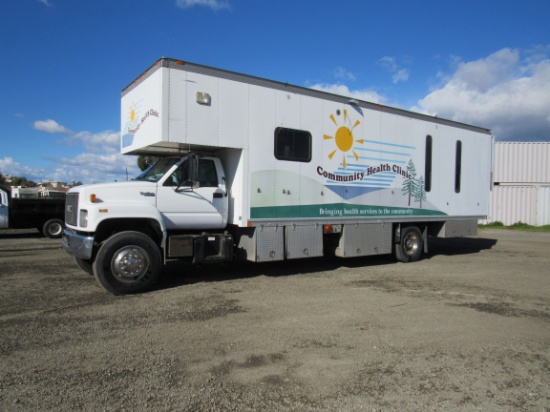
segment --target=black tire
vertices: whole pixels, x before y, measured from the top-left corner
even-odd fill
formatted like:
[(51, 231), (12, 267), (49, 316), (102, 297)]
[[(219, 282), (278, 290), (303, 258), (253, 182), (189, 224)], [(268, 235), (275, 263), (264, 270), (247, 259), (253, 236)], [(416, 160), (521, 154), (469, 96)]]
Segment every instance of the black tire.
[(423, 251), (423, 239), (422, 234), (419, 228), (415, 226), (409, 226), (402, 228), (401, 233), (400, 241), (394, 244), (394, 253), (397, 260), (405, 263), (418, 261)]
[(93, 263), (93, 272), (100, 285), (113, 294), (118, 295), (140, 292), (147, 290), (159, 279), (162, 268), (162, 258), (160, 249), (150, 237), (140, 232), (127, 231), (115, 234), (102, 244)]
[(76, 263), (79, 267), (81, 269), (85, 272), (90, 275), (93, 275), (93, 262), (92, 260), (88, 260), (75, 257), (75, 259), (74, 257)]
[(43, 235), (49, 238), (60, 238), (62, 235), (64, 226), (64, 222), (60, 219), (55, 218), (47, 221), (43, 224), (42, 231)]

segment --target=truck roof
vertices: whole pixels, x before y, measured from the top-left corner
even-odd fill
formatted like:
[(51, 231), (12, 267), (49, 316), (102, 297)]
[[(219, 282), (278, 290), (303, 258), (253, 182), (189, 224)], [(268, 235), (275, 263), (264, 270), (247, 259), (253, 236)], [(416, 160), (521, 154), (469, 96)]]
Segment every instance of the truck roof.
[(351, 105), (359, 112), (362, 108), (405, 116), (411, 118), (429, 121), (433, 123), (452, 126), (487, 134), (492, 134), (491, 129), (485, 128), (456, 121), (411, 111), (403, 109), (370, 102), (350, 97), (317, 90), (245, 74), (184, 61), (172, 58), (162, 57), (153, 64), (133, 81), (122, 90), (122, 96), (123, 96), (156, 71), (162, 68), (167, 68), (179, 70), (183, 70), (254, 85), (261, 86), (272, 89), (285, 91)]

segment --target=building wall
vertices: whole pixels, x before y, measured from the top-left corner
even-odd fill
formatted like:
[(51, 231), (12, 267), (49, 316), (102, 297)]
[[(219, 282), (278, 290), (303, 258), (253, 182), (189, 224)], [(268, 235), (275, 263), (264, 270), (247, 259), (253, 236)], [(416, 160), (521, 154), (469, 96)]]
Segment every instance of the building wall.
[(488, 218), (484, 223), (501, 222), (506, 225), (510, 225), (521, 222), (536, 226), (550, 225), (550, 143), (540, 142), (496, 142), (495, 146), (494, 165), (494, 185), (490, 198), (490, 212)]
[(491, 194), (490, 205), (490, 214), (487, 220), (488, 223), (501, 222), (507, 226), (520, 222), (536, 226), (550, 225), (550, 186), (523, 186), (504, 185), (500, 186), (495, 186)]
[(496, 142), (494, 156), (494, 176), (493, 181), (497, 184), (511, 184), (515, 185), (522, 184), (533, 185), (537, 184), (550, 185), (550, 143), (542, 142)]

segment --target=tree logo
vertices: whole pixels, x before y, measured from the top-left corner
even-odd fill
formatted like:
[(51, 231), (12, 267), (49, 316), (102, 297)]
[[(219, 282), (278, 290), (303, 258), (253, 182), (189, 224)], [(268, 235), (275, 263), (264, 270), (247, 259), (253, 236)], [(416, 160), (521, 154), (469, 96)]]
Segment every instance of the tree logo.
[(413, 200), (420, 203), (420, 208), (422, 208), (422, 201), (426, 201), (426, 196), (425, 185), (423, 175), (418, 180), (416, 177), (417, 175), (415, 165), (411, 158), (407, 165), (406, 169), (408, 176), (404, 178), (403, 183), (402, 192), (404, 196), (408, 196), (408, 206), (412, 205), (411, 204), (411, 200)]

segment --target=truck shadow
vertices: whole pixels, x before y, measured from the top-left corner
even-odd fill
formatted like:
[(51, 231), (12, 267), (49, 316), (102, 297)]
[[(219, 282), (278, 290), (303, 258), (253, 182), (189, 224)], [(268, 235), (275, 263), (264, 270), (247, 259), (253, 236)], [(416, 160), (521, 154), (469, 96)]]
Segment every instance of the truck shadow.
[(34, 229), (2, 229), (0, 232), (0, 238), (9, 239), (17, 239), (36, 238), (40, 238), (44, 237), (38, 230)]
[(483, 238), (429, 238), (429, 250), (425, 258), (429, 259), (438, 255), (451, 256), (467, 254), (473, 254), (478, 253), (484, 250), (492, 249), (497, 243), (497, 239)]
[[(325, 257), (272, 262), (255, 263), (251, 262), (240, 262), (228, 264), (215, 264), (195, 266), (181, 262), (170, 262), (165, 266), (162, 278), (153, 290), (160, 290), (169, 289), (191, 284), (210, 282), (218, 282), (263, 276), (274, 277), (301, 275), (322, 272), (328, 272), (344, 268), (372, 267), (397, 263), (392, 255), (382, 255), (344, 259), (333, 257)], [(498, 240), (485, 238), (453, 238), (445, 239), (435, 238), (429, 240), (429, 251), (423, 258), (428, 260), (438, 256), (450, 256), (474, 254), (493, 248)]]

